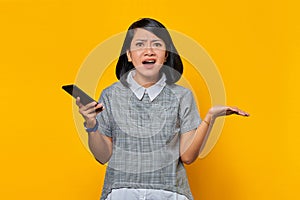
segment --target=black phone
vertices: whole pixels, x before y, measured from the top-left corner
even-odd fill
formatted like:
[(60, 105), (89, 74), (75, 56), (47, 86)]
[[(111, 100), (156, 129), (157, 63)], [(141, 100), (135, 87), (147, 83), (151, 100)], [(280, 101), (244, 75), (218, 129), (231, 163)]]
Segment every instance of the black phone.
[[(80, 97), (80, 102), (84, 105), (86, 105), (92, 102), (96, 102), (97, 103), (96, 106), (98, 105), (98, 102), (92, 98), (82, 90), (80, 88), (73, 84), (69, 85), (66, 85), (62, 86), (63, 91), (64, 90), (71, 95), (76, 99), (78, 97)], [(101, 108), (97, 109), (96, 112), (99, 112), (103, 110), (102, 106)]]

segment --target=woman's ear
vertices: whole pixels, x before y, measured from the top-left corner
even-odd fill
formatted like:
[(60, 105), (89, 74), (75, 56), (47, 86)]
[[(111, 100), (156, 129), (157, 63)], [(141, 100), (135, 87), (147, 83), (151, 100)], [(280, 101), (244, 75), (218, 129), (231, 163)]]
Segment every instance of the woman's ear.
[(167, 50), (165, 54), (165, 58), (164, 62), (168, 61), (167, 60), (168, 54)]
[(132, 62), (131, 55), (130, 56), (130, 51), (128, 50), (127, 49), (126, 53), (128, 61), (128, 62)]

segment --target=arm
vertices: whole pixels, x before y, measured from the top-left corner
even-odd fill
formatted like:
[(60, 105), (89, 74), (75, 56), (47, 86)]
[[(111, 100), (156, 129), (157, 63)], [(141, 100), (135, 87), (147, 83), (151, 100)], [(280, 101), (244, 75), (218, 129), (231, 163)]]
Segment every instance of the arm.
[(202, 149), (201, 147), (205, 144), (206, 137), (210, 132), (213, 126), (214, 122), (217, 117), (228, 115), (235, 114), (243, 116), (249, 116), (249, 114), (241, 110), (236, 107), (222, 106), (216, 106), (211, 108), (201, 123), (196, 130), (193, 130), (183, 134), (182, 135), (180, 139), (180, 152), (181, 160), (186, 164), (190, 164), (196, 160)]
[[(108, 137), (103, 134), (102, 135), (98, 129), (97, 131), (88, 133), (88, 141), (89, 147), (94, 156), (101, 164), (105, 164), (110, 158), (112, 154), (112, 138)], [(78, 105), (80, 114), (82, 115), (85, 120), (86, 126), (86, 128), (91, 128), (95, 127), (96, 123), (96, 117), (98, 113), (96, 109), (103, 107), (103, 105), (99, 103), (96, 107), (96, 102), (93, 102), (85, 106), (80, 103), (80, 98), (76, 98), (76, 104)]]
[(106, 136), (102, 134), (98, 131), (94, 132), (89, 133), (88, 137), (88, 141), (89, 147), (91, 151), (96, 159), (98, 161), (102, 164), (104, 164), (109, 161), (110, 158), (112, 154), (112, 138)]

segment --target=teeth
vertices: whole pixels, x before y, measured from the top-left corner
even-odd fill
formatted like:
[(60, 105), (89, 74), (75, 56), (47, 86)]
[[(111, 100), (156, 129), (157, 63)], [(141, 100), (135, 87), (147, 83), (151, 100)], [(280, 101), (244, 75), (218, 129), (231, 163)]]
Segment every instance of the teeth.
[(142, 64), (151, 64), (155, 63), (155, 60), (147, 60), (142, 62), (144, 63)]

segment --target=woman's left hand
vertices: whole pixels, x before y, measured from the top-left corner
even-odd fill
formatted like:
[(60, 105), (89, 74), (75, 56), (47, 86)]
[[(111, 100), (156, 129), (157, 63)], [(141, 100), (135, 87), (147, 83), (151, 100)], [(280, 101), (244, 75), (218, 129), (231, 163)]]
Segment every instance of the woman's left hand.
[(249, 113), (246, 112), (242, 110), (237, 107), (223, 106), (216, 106), (212, 107), (209, 111), (209, 114), (213, 117), (211, 118), (216, 118), (220, 116), (223, 116), (235, 114), (248, 117), (249, 115), (250, 117)]

